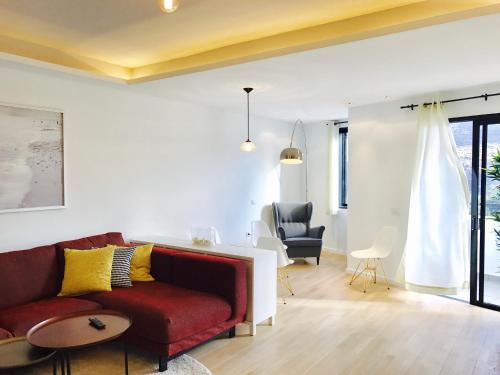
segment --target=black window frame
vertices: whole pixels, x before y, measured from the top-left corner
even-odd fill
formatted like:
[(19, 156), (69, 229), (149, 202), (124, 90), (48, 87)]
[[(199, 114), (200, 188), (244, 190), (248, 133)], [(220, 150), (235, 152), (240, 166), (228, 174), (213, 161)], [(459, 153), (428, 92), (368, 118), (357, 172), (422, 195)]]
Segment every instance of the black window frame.
[(485, 266), (485, 232), (486, 208), (484, 204), (486, 195), (486, 168), (488, 137), (488, 126), (500, 124), (500, 113), (487, 114), (449, 118), (449, 124), (459, 122), (471, 122), (473, 127), (472, 132), (472, 171), (471, 194), (471, 229), (470, 252), (470, 295), (469, 300), (470, 304), (486, 308), (493, 310), (500, 311), (500, 306), (488, 302), (484, 302), (485, 276), (484, 270)]
[(347, 158), (348, 136), (348, 127), (339, 128), (339, 208), (346, 209), (348, 208), (347, 195)]

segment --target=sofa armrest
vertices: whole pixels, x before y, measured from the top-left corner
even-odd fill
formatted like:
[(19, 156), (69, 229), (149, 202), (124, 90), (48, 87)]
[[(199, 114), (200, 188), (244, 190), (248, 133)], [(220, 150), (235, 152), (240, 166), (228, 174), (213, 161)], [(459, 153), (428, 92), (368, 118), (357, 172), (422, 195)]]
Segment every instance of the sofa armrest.
[(318, 227), (310, 228), (309, 231), (309, 237), (315, 238), (322, 239), (323, 233), (325, 229), (325, 227), (324, 226), (320, 226)]
[(286, 233), (283, 227), (279, 226), (278, 228), (277, 226), (278, 232), (277, 234), (278, 236), (282, 241), (286, 240), (287, 236), (286, 238)]
[(192, 253), (178, 253), (173, 256), (173, 284), (178, 286), (218, 295), (223, 298), (231, 304), (232, 312), (232, 319), (239, 319), (243, 321), (246, 313), (247, 305), (247, 266), (246, 262), (242, 260)]

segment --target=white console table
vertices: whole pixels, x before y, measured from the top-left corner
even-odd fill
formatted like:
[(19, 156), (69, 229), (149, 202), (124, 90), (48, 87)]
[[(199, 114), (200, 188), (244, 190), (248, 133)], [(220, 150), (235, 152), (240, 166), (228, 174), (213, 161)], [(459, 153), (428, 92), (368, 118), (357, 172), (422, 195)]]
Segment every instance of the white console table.
[(194, 245), (191, 241), (162, 236), (152, 235), (149, 236), (140, 236), (129, 241), (137, 243), (153, 243), (157, 246), (183, 251), (206, 254), (244, 260), (247, 265), (247, 305), (246, 322), (250, 327), (250, 335), (256, 335), (256, 325), (266, 320), (273, 326), (275, 320), (277, 299), (277, 257), (274, 251), (244, 247), (234, 245), (220, 244), (209, 246)]

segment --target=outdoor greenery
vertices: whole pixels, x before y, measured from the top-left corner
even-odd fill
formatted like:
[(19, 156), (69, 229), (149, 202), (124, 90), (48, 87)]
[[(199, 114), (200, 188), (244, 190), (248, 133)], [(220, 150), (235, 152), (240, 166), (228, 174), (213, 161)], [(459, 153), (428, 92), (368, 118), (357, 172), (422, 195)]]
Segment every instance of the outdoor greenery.
[[(492, 155), (492, 159), (490, 167), (486, 169), (486, 173), (489, 178), (493, 181), (498, 183), (495, 188), (496, 192), (494, 198), (495, 199), (500, 200), (500, 148), (497, 148), (495, 153)], [(500, 250), (500, 229), (494, 229), (496, 237), (497, 250)], [(500, 211), (496, 211), (490, 213), (494, 221), (500, 223)]]

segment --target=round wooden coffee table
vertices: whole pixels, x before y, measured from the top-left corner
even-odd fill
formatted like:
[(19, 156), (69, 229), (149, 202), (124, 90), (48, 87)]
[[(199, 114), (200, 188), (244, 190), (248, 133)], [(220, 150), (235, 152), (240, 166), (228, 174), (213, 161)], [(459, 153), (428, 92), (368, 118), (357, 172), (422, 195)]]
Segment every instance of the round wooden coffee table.
[[(112, 310), (96, 310), (75, 313), (54, 317), (39, 323), (29, 330), (27, 337), (28, 342), (36, 347), (55, 350), (58, 354), (62, 375), (66, 374), (71, 375), (70, 357), (69, 352), (75, 350), (92, 346), (119, 338), (132, 324), (131, 319), (123, 313)], [(99, 330), (89, 325), (89, 317), (95, 317), (102, 321), (106, 326), (103, 330)], [(128, 374), (128, 355), (126, 346), (124, 343), (125, 363), (125, 374)], [(54, 375), (56, 372), (57, 362), (54, 368)]]
[(26, 339), (26, 337), (17, 337), (3, 340), (0, 340), (0, 370), (13, 369), (32, 365), (47, 360), (53, 356), (56, 352), (52, 349), (38, 348), (31, 345)]

